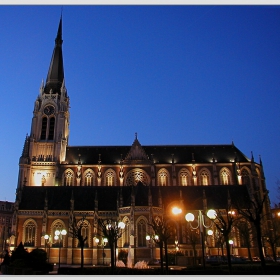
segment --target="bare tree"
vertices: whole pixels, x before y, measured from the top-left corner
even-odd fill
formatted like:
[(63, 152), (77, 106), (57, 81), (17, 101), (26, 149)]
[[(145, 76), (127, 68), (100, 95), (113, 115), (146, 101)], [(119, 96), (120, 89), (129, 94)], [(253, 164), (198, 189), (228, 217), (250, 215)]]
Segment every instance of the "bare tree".
[(111, 265), (112, 273), (114, 273), (115, 269), (115, 262), (116, 256), (115, 256), (117, 240), (122, 236), (122, 231), (125, 225), (123, 222), (110, 219), (98, 219), (98, 226), (103, 236), (107, 238), (111, 253)]
[(168, 255), (167, 242), (170, 237), (172, 233), (172, 229), (166, 222), (162, 217), (162, 219), (156, 218), (158, 219), (152, 219), (151, 224), (149, 224), (152, 228), (155, 234), (155, 236), (158, 236), (158, 238), (153, 238), (155, 242), (159, 245), (160, 249), (161, 269), (163, 273), (163, 245), (164, 247), (165, 251), (166, 271), (167, 274), (168, 270)]
[(271, 229), (266, 230), (265, 235), (264, 237), (266, 242), (268, 243), (271, 248), (273, 256), (275, 262), (277, 257), (276, 248), (280, 240), (280, 223), (279, 219), (275, 218), (274, 218)]
[(264, 211), (264, 207), (267, 200), (268, 193), (266, 191), (261, 199), (258, 193), (256, 193), (249, 199), (247, 208), (240, 208), (239, 207), (238, 212), (254, 226), (256, 233), (256, 237), (258, 248), (262, 268), (264, 275), (266, 272), (266, 266), (263, 252), (262, 247), (262, 221), (265, 215)]
[(69, 225), (69, 235), (73, 237), (74, 238), (78, 239), (79, 244), (81, 249), (81, 269), (83, 269), (84, 265), (84, 250), (85, 242), (87, 241), (88, 237), (82, 235), (82, 228), (84, 227), (85, 219), (85, 215), (77, 224), (76, 219), (76, 218), (74, 215), (73, 218), (70, 224)]
[(249, 259), (252, 261), (251, 248), (252, 243), (253, 231), (251, 224), (246, 220), (243, 219), (243, 220), (238, 221), (237, 225), (236, 223), (236, 227), (238, 230), (240, 235), (244, 242), (244, 246), (247, 248), (248, 254)]
[(232, 274), (232, 268), (231, 259), (230, 248), (229, 239), (233, 226), (237, 219), (235, 213), (231, 208), (232, 207), (228, 207), (228, 209), (219, 210), (221, 209), (214, 210), (216, 211), (216, 218), (213, 220), (215, 225), (218, 230), (222, 235), (226, 244), (227, 256), (228, 265), (229, 269), (229, 273)]
[(197, 229), (192, 229), (189, 223), (188, 222), (186, 229), (186, 233), (187, 241), (192, 247), (194, 254), (194, 256), (193, 263), (196, 264), (197, 256), (196, 245), (199, 244), (200, 244), (200, 237), (199, 230)]
[(224, 237), (219, 230), (215, 230), (213, 236), (216, 246), (217, 248), (218, 246), (218, 256), (221, 248), (221, 255), (224, 256), (224, 246), (225, 240), (224, 242)]

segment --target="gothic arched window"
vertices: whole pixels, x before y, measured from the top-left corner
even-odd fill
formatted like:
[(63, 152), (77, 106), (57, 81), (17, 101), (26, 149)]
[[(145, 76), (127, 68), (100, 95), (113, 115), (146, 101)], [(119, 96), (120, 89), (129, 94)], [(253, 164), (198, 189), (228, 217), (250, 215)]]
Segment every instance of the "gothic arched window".
[(160, 171), (159, 169), (158, 176), (158, 182), (159, 186), (167, 186), (168, 184), (168, 179), (169, 179), (167, 170), (163, 169), (161, 169)]
[(230, 172), (227, 168), (223, 168), (220, 172), (220, 180), (222, 185), (229, 185), (230, 183)]
[(140, 169), (134, 169), (130, 171), (129, 171), (126, 178), (125, 185), (128, 186), (136, 186), (140, 181), (143, 185), (148, 186), (150, 181), (148, 176), (146, 172), (144, 170)]
[(43, 140), (47, 139), (46, 138), (47, 128), (47, 117), (43, 117), (42, 120), (41, 135), (40, 139)]
[(253, 231), (251, 226), (249, 222), (245, 220), (242, 220), (238, 222), (236, 227), (237, 227), (240, 242), (240, 246), (242, 247), (249, 248), (253, 245), (252, 242), (252, 235)]
[(208, 170), (204, 169), (200, 172), (200, 177), (199, 175), (200, 180), (200, 184), (206, 186), (210, 184), (210, 177), (209, 173), (210, 174)]
[(179, 174), (179, 182), (180, 186), (186, 186), (190, 185), (190, 175), (187, 169), (182, 169)]
[(49, 129), (48, 140), (53, 140), (54, 138), (54, 133), (55, 123), (55, 119), (56, 118), (52, 117), (50, 119), (49, 125)]
[[(91, 235), (90, 229), (90, 225), (88, 221), (84, 220), (84, 221), (81, 220), (77, 223), (78, 229), (82, 223), (81, 230), (81, 234), (83, 237), (83, 238), (87, 237), (87, 240), (85, 242), (84, 247), (89, 247), (90, 245), (89, 243), (91, 239), (90, 235)], [(76, 242), (77, 240), (77, 247), (80, 247), (80, 244), (77, 239)]]
[(130, 226), (128, 218), (127, 217), (122, 221), (125, 223), (125, 227), (122, 231), (122, 247), (128, 247), (130, 244)]
[(137, 224), (137, 241), (138, 247), (142, 247), (146, 246), (146, 234), (147, 230), (146, 229), (146, 223), (144, 219), (140, 219)]
[(84, 174), (84, 185), (87, 186), (94, 186), (94, 174), (92, 170), (90, 169), (89, 169), (85, 171)]
[(107, 186), (111, 186), (115, 185), (115, 172), (111, 169), (110, 169), (106, 171), (105, 176), (105, 185)]
[(64, 185), (67, 186), (73, 186), (74, 178), (74, 174), (72, 170), (69, 169), (65, 171), (64, 176)]
[(36, 245), (35, 243), (36, 229), (36, 225), (35, 221), (31, 220), (29, 220), (24, 226), (24, 240), (23, 245), (26, 246), (30, 246), (32, 247)]
[(241, 172), (242, 181), (243, 182), (241, 183), (246, 185), (251, 186), (251, 183), (249, 171), (245, 168), (243, 168)]
[(55, 234), (56, 230), (63, 231), (61, 230), (66, 229), (64, 224), (61, 220), (57, 220), (52, 224), (51, 229), (52, 243), (52, 247), (60, 247), (60, 241), (61, 243), (61, 247), (64, 247), (65, 240), (65, 236), (63, 237), (62, 235), (62, 239), (61, 242), (58, 238), (58, 240), (55, 240)]

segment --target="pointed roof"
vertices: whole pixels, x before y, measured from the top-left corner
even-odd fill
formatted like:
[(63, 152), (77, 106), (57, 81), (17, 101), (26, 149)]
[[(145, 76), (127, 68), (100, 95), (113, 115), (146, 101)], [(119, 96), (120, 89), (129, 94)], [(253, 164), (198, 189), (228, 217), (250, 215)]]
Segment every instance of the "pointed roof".
[(151, 160), (141, 160), (138, 162), (150, 164), (153, 162), (157, 164), (166, 164), (171, 162), (173, 153), (174, 161), (177, 164), (194, 163), (209, 163), (212, 156), (213, 150), (215, 153), (215, 159), (217, 163), (237, 161), (235, 162), (245, 162), (249, 163), (250, 159), (245, 156), (237, 147), (230, 144), (208, 145), (141, 145), (137, 139), (136, 139), (132, 145), (120, 146), (67, 146), (65, 162), (69, 164), (77, 164), (80, 155), (81, 164), (97, 164), (100, 157), (102, 158), (102, 164), (118, 164), (123, 159), (122, 155), (126, 155), (123, 160), (123, 164), (129, 163), (135, 159), (137, 154), (139, 159), (139, 152), (141, 156), (140, 150), (143, 150), (144, 159), (148, 155)]
[(142, 147), (140, 143), (137, 138), (137, 132), (135, 135), (135, 139), (125, 159), (125, 161), (133, 161), (138, 160), (145, 161), (149, 160), (149, 158), (146, 153), (144, 149)]
[(62, 36), (62, 16), (61, 16), (55, 41), (55, 46), (53, 52), (52, 58), (50, 64), (45, 87), (44, 92), (48, 94), (51, 89), (53, 93), (59, 93), (60, 95), (60, 89), (64, 81), (64, 69), (63, 65), (62, 44), (63, 43)]

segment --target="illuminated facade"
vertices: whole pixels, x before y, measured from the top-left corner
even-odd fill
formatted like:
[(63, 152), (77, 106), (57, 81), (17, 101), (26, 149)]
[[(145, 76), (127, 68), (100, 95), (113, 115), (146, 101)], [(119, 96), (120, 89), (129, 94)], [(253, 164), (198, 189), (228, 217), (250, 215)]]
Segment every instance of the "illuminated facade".
[[(210, 208), (222, 208), (230, 195), (232, 201), (237, 201), (259, 190), (262, 196), (266, 189), (262, 163), (255, 163), (253, 156), (249, 159), (232, 143), (224, 145), (156, 145), (142, 146), (136, 134), (132, 146), (70, 146), (68, 142), (70, 110), (68, 93), (65, 86), (62, 50), (62, 21), (60, 20), (54, 49), (46, 81), (41, 84), (39, 95), (35, 101), (30, 135), (26, 137), (22, 154), (19, 161), (19, 173), (12, 232), (10, 240), (11, 248), (16, 247), (21, 241), (28, 249), (49, 246), (49, 257), (51, 262), (57, 262), (57, 245), (53, 237), (56, 229), (69, 228), (69, 221), (74, 214), (79, 221), (84, 215), (86, 222), (82, 231), (88, 238), (85, 250), (85, 264), (96, 264), (102, 261), (102, 247), (95, 243), (96, 237), (101, 238), (97, 228), (97, 218), (111, 218), (124, 221), (127, 226), (118, 242), (118, 249), (131, 247), (133, 262), (158, 258), (159, 253), (150, 242), (146, 240), (146, 235), (152, 233), (149, 224), (153, 218), (164, 216), (174, 229), (169, 241), (169, 250), (174, 250), (175, 243), (185, 255), (191, 257), (193, 250), (188, 240), (186, 222), (171, 216), (171, 208), (179, 203), (184, 209), (194, 210)], [(60, 262), (70, 264), (80, 264), (80, 255), (78, 241), (67, 235), (63, 240)], [(240, 254), (245, 252), (240, 235), (236, 230), (233, 237), (236, 253)], [(217, 254), (217, 244), (212, 236), (208, 241), (208, 249)], [(46, 244), (44, 234), (50, 235), (50, 243)], [(105, 248), (106, 255), (105, 262), (109, 262), (109, 250)], [(265, 211), (270, 212), (269, 201), (267, 201)], [(197, 250), (201, 250), (198, 241)]]
[[(7, 248), (8, 250), (9, 242), (9, 237), (11, 236), (12, 220), (14, 207), (14, 203), (6, 201), (0, 201), (0, 253), (4, 252)], [(1, 258), (3, 257), (1, 253)]]

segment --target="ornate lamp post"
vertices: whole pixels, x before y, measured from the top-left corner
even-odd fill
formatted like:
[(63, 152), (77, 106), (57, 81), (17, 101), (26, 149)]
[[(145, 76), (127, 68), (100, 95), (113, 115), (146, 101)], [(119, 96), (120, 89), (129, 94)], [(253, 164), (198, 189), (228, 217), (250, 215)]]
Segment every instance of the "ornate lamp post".
[(99, 245), (99, 240), (100, 242), (99, 238), (95, 238), (95, 243), (96, 241), (97, 246), (103, 246), (102, 247), (102, 252), (103, 260), (102, 264), (104, 265), (104, 259), (105, 255), (104, 248), (106, 245), (108, 241), (108, 240), (105, 236), (103, 239), (102, 237), (101, 244)]
[(115, 268), (116, 264), (116, 256), (117, 242), (120, 237), (121, 237), (126, 225), (125, 223), (121, 221), (117, 221), (109, 219), (98, 219), (98, 226), (101, 232), (103, 237), (108, 239), (108, 243), (110, 248), (111, 254), (111, 264), (112, 272), (114, 273)]
[[(207, 232), (207, 236), (209, 237), (213, 235), (214, 234), (213, 230), (209, 229)], [(210, 249), (211, 245), (210, 247), (207, 239), (208, 253), (209, 256), (210, 254)]]
[(233, 242), (234, 244), (233, 240), (230, 240), (228, 241), (232, 248), (232, 256), (233, 254)]
[[(159, 243), (159, 236), (156, 234), (152, 235), (146, 235), (146, 240), (149, 241), (150, 246), (151, 250), (151, 254), (152, 262), (154, 262), (154, 243), (160, 244)], [(162, 263), (162, 259), (159, 261), (161, 261), (161, 265)], [(160, 257), (162, 258), (162, 256)]]
[[(119, 227), (120, 231), (118, 235), (118, 239), (119, 238), (122, 236), (122, 232), (125, 228), (125, 226), (126, 226), (124, 222), (120, 221), (118, 224), (118, 229)], [(115, 253), (116, 255), (117, 247), (117, 241), (115, 244)], [(117, 257), (115, 254), (115, 264), (116, 266), (116, 261)]]
[(146, 240), (149, 241), (150, 246), (151, 250), (151, 258), (153, 263), (154, 259), (154, 254), (153, 250), (154, 246), (153, 247), (154, 243), (154, 239), (156, 242), (159, 238), (158, 235), (153, 236), (153, 237), (149, 235), (146, 235)]
[(47, 234), (44, 235), (45, 243), (45, 251), (47, 252), (46, 248), (48, 245), (48, 251), (47, 256), (48, 262), (49, 264), (50, 254), (50, 244), (51, 240), (50, 242), (51, 236)]
[[(202, 248), (203, 268), (205, 269), (205, 250), (204, 237), (203, 228), (209, 228), (212, 226), (213, 222), (211, 220), (211, 223), (208, 227), (205, 223), (204, 215), (202, 211), (198, 209), (197, 225), (196, 227), (192, 225), (192, 221), (193, 222), (195, 218), (194, 214), (190, 213), (187, 213), (185, 216), (186, 221), (189, 222), (192, 229), (199, 229), (200, 233), (201, 242)], [(208, 210), (207, 215), (210, 219), (209, 214), (210, 216), (214, 213), (211, 212), (215, 210)]]
[(62, 230), (57, 230), (55, 231), (55, 235), (54, 239), (57, 240), (59, 240), (59, 269), (60, 267), (60, 260), (61, 248), (61, 244), (63, 239), (63, 235), (64, 237), (67, 233), (68, 232), (64, 229)]

